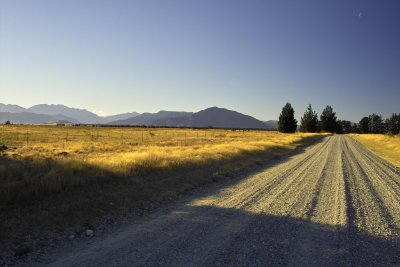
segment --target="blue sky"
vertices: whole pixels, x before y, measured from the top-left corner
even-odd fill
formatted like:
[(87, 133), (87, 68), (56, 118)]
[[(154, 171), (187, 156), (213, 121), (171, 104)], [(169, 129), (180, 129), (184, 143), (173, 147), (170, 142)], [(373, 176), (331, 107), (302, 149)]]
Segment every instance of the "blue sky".
[(333, 1), (307, 0), (262, 0), (143, 1), (38, 0), (34, 1), (0, 0), (0, 102), (18, 104), (26, 107), (41, 103), (61, 104), (111, 114), (133, 111), (142, 112), (155, 112), (159, 110), (197, 111), (212, 106), (223, 107), (251, 115), (262, 120), (277, 119), (282, 107), (287, 101), (292, 103), (299, 119), (310, 102), (319, 114), (327, 104), (332, 105), (339, 118), (355, 121), (373, 112), (388, 116), (393, 112), (400, 112), (400, 1), (337, 0)]

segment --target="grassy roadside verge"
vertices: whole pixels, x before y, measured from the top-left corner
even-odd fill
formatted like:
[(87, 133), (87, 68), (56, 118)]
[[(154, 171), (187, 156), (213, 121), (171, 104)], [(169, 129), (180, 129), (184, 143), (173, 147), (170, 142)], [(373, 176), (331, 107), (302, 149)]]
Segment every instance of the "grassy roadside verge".
[(390, 162), (396, 167), (400, 168), (400, 135), (392, 136), (385, 135), (381, 134), (350, 134), (350, 136), (361, 143), (381, 157)]
[[(3, 179), (7, 177), (7, 171), (19, 172), (17, 181), (8, 181), (7, 192), (1, 192), (15, 198), (3, 198), (0, 207), (1, 211), (0, 226), (0, 255), (5, 254), (18, 256), (28, 253), (35, 247), (48, 245), (60, 239), (66, 239), (69, 234), (82, 235), (85, 229), (90, 229), (101, 232), (99, 225), (106, 223), (114, 224), (113, 220), (124, 214), (139, 212), (152, 205), (173, 200), (194, 189), (213, 182), (229, 179), (254, 166), (261, 165), (272, 159), (285, 156), (297, 148), (312, 143), (321, 138), (321, 135), (303, 135), (285, 143), (265, 146), (260, 149), (243, 149), (206, 160), (189, 160), (184, 164), (179, 164), (173, 168), (142, 164), (130, 173), (114, 171), (109, 168), (100, 168), (94, 164), (83, 163), (73, 160), (36, 157), (29, 156), (25, 158), (10, 156), (4, 156), (0, 158), (1, 166), (5, 166), (1, 173)], [(85, 177), (84, 182), (78, 180), (75, 184), (63, 177), (70, 179)], [(57, 189), (51, 192), (45, 192), (48, 188)]]

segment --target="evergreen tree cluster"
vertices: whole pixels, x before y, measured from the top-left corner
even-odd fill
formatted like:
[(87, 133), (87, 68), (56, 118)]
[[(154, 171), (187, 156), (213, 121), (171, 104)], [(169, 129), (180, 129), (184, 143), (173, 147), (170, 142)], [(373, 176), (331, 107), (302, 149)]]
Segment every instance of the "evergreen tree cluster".
[(360, 121), (358, 125), (359, 125), (359, 132), (362, 133), (371, 133), (378, 134), (387, 133), (391, 134), (396, 135), (400, 133), (400, 112), (399, 114), (393, 113), (390, 118), (383, 120), (381, 115), (378, 115), (374, 113), (367, 117), (363, 117)]
[(297, 122), (294, 116), (295, 111), (289, 102), (285, 104), (279, 117), (278, 128), (279, 131), (285, 133), (293, 133), (298, 129), (302, 132), (308, 132), (312, 133), (319, 132), (325, 132), (342, 134), (351, 133), (373, 133), (377, 134), (388, 133), (395, 135), (400, 133), (400, 114), (393, 113), (390, 118), (383, 120), (381, 115), (378, 115), (374, 113), (361, 119), (358, 124), (345, 120), (338, 120), (336, 114), (331, 106), (327, 105), (318, 119), (318, 115), (312, 108), (311, 104), (309, 104), (301, 119), (299, 127), (297, 126)]

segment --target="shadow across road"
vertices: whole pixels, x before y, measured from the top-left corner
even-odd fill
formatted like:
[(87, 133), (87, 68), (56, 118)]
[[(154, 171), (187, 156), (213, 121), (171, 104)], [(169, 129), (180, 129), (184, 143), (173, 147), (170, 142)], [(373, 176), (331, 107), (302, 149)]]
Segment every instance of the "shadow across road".
[(353, 228), (342, 228), (289, 217), (282, 217), (263, 214), (254, 214), (240, 210), (220, 208), (208, 206), (191, 206), (184, 205), (169, 213), (141, 223), (127, 229), (121, 233), (96, 243), (85, 249), (77, 248), (68, 254), (55, 255), (45, 263), (54, 266), (153, 266), (161, 265), (166, 266), (283, 266), (287, 265), (296, 266), (396, 266), (400, 265), (400, 245), (399, 240), (388, 240), (357, 231)]

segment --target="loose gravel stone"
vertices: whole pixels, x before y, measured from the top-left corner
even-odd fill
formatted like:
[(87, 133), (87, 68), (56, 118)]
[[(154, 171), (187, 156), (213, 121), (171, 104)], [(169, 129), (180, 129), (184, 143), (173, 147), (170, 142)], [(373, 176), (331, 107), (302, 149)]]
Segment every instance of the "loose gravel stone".
[(90, 229), (87, 229), (85, 232), (85, 236), (88, 237), (92, 237), (94, 235), (94, 231)]

